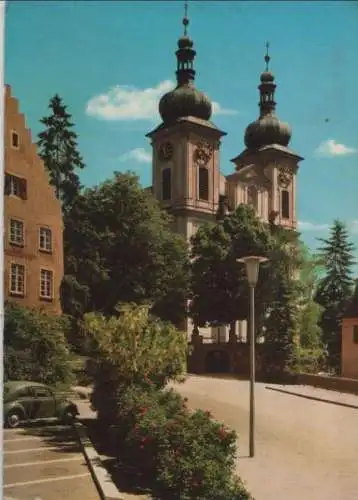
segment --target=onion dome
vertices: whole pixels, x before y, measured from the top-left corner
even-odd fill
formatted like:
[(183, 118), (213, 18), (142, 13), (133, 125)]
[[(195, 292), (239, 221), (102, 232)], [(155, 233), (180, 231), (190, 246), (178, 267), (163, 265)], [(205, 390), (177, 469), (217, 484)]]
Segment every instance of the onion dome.
[[(290, 141), (292, 132), (290, 126), (286, 123), (281, 122), (275, 114), (276, 103), (274, 99), (274, 95), (276, 87), (274, 74), (268, 70), (268, 65), (270, 58), (267, 51), (265, 56), (266, 70), (262, 73), (260, 78), (261, 82), (259, 86), (260, 96), (260, 100), (259, 104), (260, 110), (260, 115), (258, 119), (247, 127), (244, 140), (245, 144), (248, 149), (255, 149), (272, 144), (277, 144), (287, 147)], [(268, 51), (268, 43), (266, 46)]]
[(187, 14), (187, 2), (185, 5), (185, 16), (183, 20), (184, 30), (184, 35), (178, 41), (178, 50), (176, 51), (177, 61), (177, 69), (176, 73), (177, 79), (177, 85), (175, 89), (162, 96), (159, 103), (159, 112), (164, 123), (170, 123), (182, 117), (191, 116), (205, 120), (209, 120), (212, 113), (212, 104), (209, 98), (203, 93), (194, 87), (195, 73), (193, 63), (196, 53), (193, 47), (193, 42), (187, 35), (187, 28), (189, 21)]

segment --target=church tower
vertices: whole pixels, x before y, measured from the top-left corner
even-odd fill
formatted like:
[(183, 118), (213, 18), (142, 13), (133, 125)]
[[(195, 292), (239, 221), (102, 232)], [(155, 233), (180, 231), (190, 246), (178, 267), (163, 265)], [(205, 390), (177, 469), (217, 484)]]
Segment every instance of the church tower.
[(153, 150), (152, 163), (152, 193), (160, 202), (163, 208), (167, 209), (174, 218), (174, 231), (179, 233), (189, 240), (201, 222), (214, 219), (219, 208), (220, 178), (219, 166), (220, 154), (220, 139), (225, 133), (219, 130), (210, 120), (212, 112), (212, 104), (208, 97), (197, 89), (194, 84), (195, 78), (194, 60), (196, 53), (193, 42), (186, 33), (189, 22), (187, 15), (187, 3), (185, 3), (184, 30), (183, 36), (179, 38), (176, 54), (177, 62), (176, 78), (177, 82), (175, 89), (164, 95), (160, 100), (159, 107), (162, 123), (147, 135), (151, 140)]
[(236, 173), (227, 176), (229, 206), (234, 207), (241, 203), (251, 204), (260, 218), (264, 221), (274, 220), (278, 224), (289, 229), (295, 229), (297, 224), (296, 213), (296, 176), (298, 168), (298, 164), (303, 158), (299, 156), (288, 147), (291, 137), (291, 130), (288, 124), (281, 122), (275, 114), (276, 105), (275, 98), (275, 77), (269, 69), (270, 57), (268, 53), (268, 42), (266, 46), (267, 50), (265, 55), (266, 69), (261, 75), (259, 88), (260, 96), (259, 107), (260, 111), (259, 118), (247, 127), (244, 138), (246, 149), (231, 161), (236, 165)]

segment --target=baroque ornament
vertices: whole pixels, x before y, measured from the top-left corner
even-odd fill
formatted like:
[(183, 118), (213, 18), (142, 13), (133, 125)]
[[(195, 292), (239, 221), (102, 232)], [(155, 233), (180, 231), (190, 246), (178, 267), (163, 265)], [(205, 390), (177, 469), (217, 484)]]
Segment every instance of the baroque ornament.
[(198, 142), (197, 147), (194, 152), (193, 157), (195, 164), (199, 165), (200, 166), (205, 166), (208, 162), (212, 156), (213, 148), (211, 147), (213, 146), (208, 143)]
[(291, 184), (292, 180), (292, 173), (291, 169), (287, 166), (286, 167), (285, 165), (280, 167), (278, 177), (278, 181), (280, 186), (286, 188)]
[(163, 161), (167, 161), (171, 159), (173, 155), (174, 148), (172, 144), (170, 142), (166, 142), (161, 145), (159, 151), (160, 159)]

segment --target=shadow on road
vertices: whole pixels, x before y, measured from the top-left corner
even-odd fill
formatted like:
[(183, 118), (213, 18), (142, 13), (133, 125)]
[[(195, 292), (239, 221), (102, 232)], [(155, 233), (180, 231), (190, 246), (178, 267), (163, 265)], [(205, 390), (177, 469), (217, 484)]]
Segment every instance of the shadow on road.
[(66, 426), (51, 422), (52, 423), (47, 423), (41, 424), (35, 423), (28, 424), (21, 429), (20, 436), (35, 436), (43, 438), (43, 442), (48, 446), (57, 448), (53, 451), (57, 451), (62, 453), (81, 452), (80, 444), (79, 443), (74, 430), (70, 425)]

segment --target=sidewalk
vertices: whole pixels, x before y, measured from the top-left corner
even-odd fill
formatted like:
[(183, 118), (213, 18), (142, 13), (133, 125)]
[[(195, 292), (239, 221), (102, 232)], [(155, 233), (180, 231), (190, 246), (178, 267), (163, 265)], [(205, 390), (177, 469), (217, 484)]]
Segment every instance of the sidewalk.
[(317, 388), (311, 386), (295, 385), (282, 385), (266, 384), (266, 389), (287, 394), (295, 395), (299, 397), (315, 400), (346, 407), (358, 409), (358, 395), (343, 393), (336, 391)]

